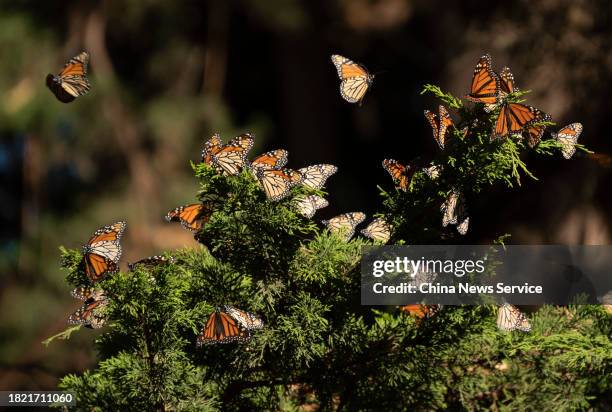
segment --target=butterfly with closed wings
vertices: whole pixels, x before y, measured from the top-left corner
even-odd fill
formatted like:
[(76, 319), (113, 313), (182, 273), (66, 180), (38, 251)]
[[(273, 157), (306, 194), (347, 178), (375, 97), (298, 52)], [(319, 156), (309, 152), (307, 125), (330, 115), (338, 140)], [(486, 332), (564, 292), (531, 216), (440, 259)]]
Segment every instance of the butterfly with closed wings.
[(165, 218), (168, 222), (175, 221), (180, 222), (184, 228), (192, 232), (197, 232), (207, 223), (213, 211), (212, 203), (196, 203), (178, 207), (168, 212)]
[(347, 242), (354, 234), (356, 226), (365, 220), (366, 216), (363, 212), (351, 212), (342, 214), (328, 220), (323, 220), (322, 223), (331, 231), (329, 232), (340, 234)]
[(204, 148), (202, 152), (202, 162), (212, 166), (219, 172), (229, 175), (238, 175), (247, 164), (247, 156), (254, 143), (253, 135), (246, 133), (232, 139), (228, 144), (223, 145), (221, 139), (218, 134), (213, 135), (209, 140), (205, 142)]
[(268, 170), (260, 169), (256, 171), (256, 176), (269, 201), (278, 201), (286, 197), (290, 192), (291, 188), (302, 182), (303, 176), (297, 171), (290, 169)]
[(317, 210), (328, 206), (329, 204), (327, 200), (319, 196), (315, 195), (311, 195), (307, 196), (302, 196), (296, 197), (293, 201), (294, 206), (298, 213), (309, 219), (313, 217)]
[(83, 262), (86, 274), (92, 283), (98, 282), (108, 275), (118, 272), (118, 263), (121, 256), (122, 250), (120, 243), (121, 238), (126, 226), (125, 222), (121, 221), (110, 225), (102, 227), (96, 231), (83, 248)]
[(443, 105), (439, 105), (439, 114), (437, 115), (432, 112), (428, 110), (424, 110), (424, 115), (429, 122), (432, 128), (433, 134), (434, 139), (440, 148), (440, 149), (444, 149), (448, 134), (449, 128), (453, 126), (453, 122), (451, 117), (447, 110)]
[(497, 324), (498, 330), (507, 331), (519, 330), (525, 332), (531, 331), (531, 325), (527, 317), (515, 306), (504, 302), (498, 309)]
[(69, 324), (80, 324), (93, 329), (101, 328), (105, 322), (104, 310), (108, 302), (103, 290), (86, 287), (80, 287), (71, 292), (72, 296), (84, 302), (83, 306), (69, 316), (68, 321)]
[(87, 71), (89, 59), (89, 55), (85, 50), (78, 55), (70, 59), (65, 65), (61, 72), (58, 75), (48, 74), (46, 78), (46, 85), (51, 90), (58, 100), (64, 103), (70, 103), (78, 97), (87, 94), (90, 89), (90, 84), (87, 77)]
[(464, 235), (467, 233), (469, 226), (469, 222), (470, 218), (467, 214), (467, 210), (464, 197), (458, 190), (452, 190), (445, 202), (441, 205), (440, 209), (443, 215), (442, 220), (442, 226), (446, 227), (450, 224), (455, 225), (459, 234)]
[(383, 218), (376, 218), (364, 229), (361, 230), (361, 233), (365, 236), (375, 241), (385, 243), (389, 241), (391, 234), (391, 227), (389, 223)]
[(366, 93), (373, 83), (374, 75), (370, 74), (363, 66), (343, 56), (334, 54), (331, 59), (336, 69), (341, 82), (340, 87), (340, 93), (343, 99), (350, 103), (356, 103), (361, 104)]
[(257, 170), (268, 170), (272, 169), (277, 170), (283, 167), (287, 164), (288, 160), (288, 152), (283, 149), (278, 149), (269, 151), (257, 157), (252, 161), (250, 165), (251, 169), (256, 173)]
[(307, 187), (314, 189), (321, 189), (325, 184), (328, 178), (337, 172), (338, 168), (336, 166), (329, 164), (316, 164), (318, 165), (313, 165), (303, 168), (297, 170), (303, 177), (301, 184)]
[(564, 158), (569, 159), (573, 156), (576, 151), (576, 147), (577, 141), (581, 133), (582, 133), (583, 127), (581, 123), (572, 123), (562, 128), (557, 132), (552, 132), (550, 137), (559, 141), (562, 145), (561, 151)]

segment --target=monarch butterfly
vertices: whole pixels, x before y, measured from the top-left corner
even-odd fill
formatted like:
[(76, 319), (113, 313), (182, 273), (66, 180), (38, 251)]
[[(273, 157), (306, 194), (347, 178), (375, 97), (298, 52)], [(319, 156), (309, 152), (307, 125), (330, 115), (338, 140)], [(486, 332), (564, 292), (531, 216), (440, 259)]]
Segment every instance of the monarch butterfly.
[(338, 233), (344, 236), (344, 238), (347, 242), (354, 234), (356, 226), (365, 220), (366, 216), (363, 212), (351, 212), (342, 214), (328, 220), (323, 220), (322, 223), (327, 226), (331, 233)]
[(300, 183), (303, 177), (299, 172), (290, 169), (268, 170), (258, 169), (256, 175), (268, 199), (272, 201), (278, 201), (286, 197), (289, 193), (292, 187)]
[(46, 78), (46, 85), (51, 90), (58, 100), (64, 103), (70, 103), (77, 97), (87, 94), (90, 88), (89, 82), (87, 78), (87, 70), (89, 59), (89, 55), (85, 50), (78, 55), (70, 59), (58, 75), (48, 74)]
[(104, 309), (108, 302), (103, 290), (90, 288), (78, 288), (72, 291), (72, 296), (84, 302), (83, 306), (69, 316), (68, 321), (69, 324), (81, 324), (87, 327), (94, 329), (102, 327), (105, 322)]
[(201, 333), (197, 338), (197, 345), (227, 343), (235, 341), (247, 341), (250, 337), (250, 332), (228, 313), (222, 308), (217, 308), (209, 317)]
[(432, 165), (423, 169), (424, 173), (431, 179), (434, 180), (438, 178), (443, 168), (441, 165)]
[(218, 134), (213, 135), (205, 144), (202, 154), (202, 162), (211, 165), (221, 172), (230, 175), (234, 175), (239, 174), (242, 169), (245, 165), (247, 160), (247, 154), (252, 147), (254, 142), (252, 134), (246, 133), (232, 139), (228, 144), (223, 145)]
[(225, 305), (222, 310), (227, 313), (231, 316), (244, 328), (250, 331), (253, 330), (262, 329), (264, 325), (263, 321), (257, 315), (241, 310), (229, 305)]
[(391, 234), (391, 226), (387, 223), (385, 219), (381, 218), (376, 218), (364, 229), (360, 231), (363, 235), (373, 240), (385, 243), (387, 243), (390, 238)]
[(156, 256), (152, 256), (144, 258), (132, 263), (128, 263), (129, 271), (134, 271), (137, 265), (140, 265), (147, 268), (150, 268), (161, 265), (165, 265), (174, 263), (175, 261), (174, 257), (167, 257), (159, 255), (154, 255)]
[(407, 313), (412, 316), (417, 318), (420, 320), (425, 318), (429, 318), (437, 313), (441, 309), (440, 305), (411, 304), (412, 305), (407, 305), (400, 307), (400, 310)]
[(115, 274), (118, 270), (118, 264), (122, 251), (120, 240), (126, 226), (126, 222), (120, 221), (108, 226), (104, 226), (96, 231), (83, 248), (83, 260), (85, 267), (85, 272), (92, 283), (97, 282), (109, 274)]
[[(508, 67), (504, 67), (499, 74), (500, 84), (500, 88), (499, 93), (501, 98), (505, 97), (506, 95), (514, 92), (515, 90), (514, 77), (512, 73)], [(515, 89), (518, 90), (518, 88)]]
[(464, 97), (473, 102), (480, 103), (484, 103), (485, 107), (485, 111), (490, 112), (498, 102), (500, 87), (500, 82), (499, 77), (493, 70), (491, 56), (488, 54), (484, 54), (479, 60), (474, 70), (469, 94)]
[(558, 140), (562, 145), (561, 151), (564, 158), (566, 159), (570, 159), (576, 151), (575, 145), (576, 145), (578, 138), (582, 132), (583, 128), (582, 123), (573, 123), (566, 126), (561, 129), (556, 133), (552, 132), (551, 135), (553, 138)]
[(425, 110), (424, 113), (432, 128), (433, 134), (434, 139), (440, 148), (440, 149), (444, 149), (446, 141), (447, 132), (449, 127), (453, 126), (453, 122), (446, 108), (442, 104), (439, 107), (439, 115), (436, 115), (429, 110)]
[(288, 158), (288, 152), (283, 149), (278, 149), (276, 150), (269, 151), (255, 158), (251, 163), (251, 169), (255, 170), (262, 169), (279, 169), (283, 167), (287, 164)]
[(469, 217), (467, 214), (464, 197), (460, 192), (453, 190), (448, 196), (445, 202), (441, 205), (440, 209), (443, 213), (442, 226), (446, 227), (450, 224), (457, 225), (456, 228), (461, 235), (465, 235), (469, 227)]
[(202, 151), (202, 162), (209, 165), (212, 164), (212, 155), (218, 153), (222, 149), (223, 143), (219, 135), (220, 134), (215, 134), (205, 142), (204, 147)]
[(372, 75), (362, 66), (343, 56), (334, 54), (330, 57), (337, 70), (338, 75), (341, 80), (340, 89), (341, 96), (349, 103), (361, 103), (366, 93), (373, 83), (374, 75)]
[(535, 123), (546, 121), (550, 121), (550, 116), (534, 107), (518, 103), (504, 103), (500, 111), (496, 123), (493, 130), (493, 138), (500, 138), (520, 132), (526, 127), (528, 128), (529, 137), (528, 142), (532, 147), (539, 141), (544, 130), (543, 126), (532, 126)]
[(338, 169), (336, 166), (329, 164), (316, 164), (318, 165), (313, 165), (303, 168), (297, 170), (303, 177), (301, 184), (308, 187), (315, 189), (321, 189), (324, 185), (327, 179), (332, 175), (336, 173)]
[(525, 332), (529, 332), (531, 329), (531, 325), (527, 317), (516, 307), (505, 302), (498, 310), (497, 323), (498, 330), (507, 331), (519, 330)]
[(398, 188), (406, 192), (409, 188), (412, 177), (416, 170), (412, 165), (405, 166), (393, 159), (384, 159), (383, 162), (383, 166), (386, 171), (390, 174), (394, 182)]
[(294, 199), (294, 205), (297, 211), (302, 215), (307, 218), (312, 218), (318, 209), (324, 208), (330, 204), (326, 199), (316, 195), (310, 195), (308, 196), (304, 196), (298, 197)]
[(212, 206), (208, 203), (196, 203), (178, 207), (168, 212), (165, 218), (168, 222), (177, 221), (186, 229), (192, 232), (197, 232), (207, 223), (213, 211)]

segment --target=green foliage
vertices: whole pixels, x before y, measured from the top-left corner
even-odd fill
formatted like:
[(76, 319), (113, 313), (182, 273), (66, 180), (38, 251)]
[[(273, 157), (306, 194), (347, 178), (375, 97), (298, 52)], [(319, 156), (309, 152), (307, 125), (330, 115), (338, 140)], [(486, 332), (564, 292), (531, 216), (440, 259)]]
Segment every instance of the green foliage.
[[(195, 236), (205, 247), (173, 251), (174, 263), (150, 268), (139, 266), (133, 272), (116, 274), (98, 283), (110, 299), (105, 311), (107, 326), (95, 342), (101, 360), (95, 370), (65, 377), (59, 386), (76, 394), (76, 410), (277, 410), (294, 411), (306, 406), (340, 411), (468, 409), (528, 410), (541, 409), (568, 410), (603, 406), (612, 384), (610, 377), (612, 320), (601, 308), (589, 306), (562, 308), (544, 307), (532, 316), (533, 333), (500, 333), (495, 324), (496, 306), (446, 307), (428, 319), (418, 320), (394, 308), (373, 308), (360, 305), (359, 272), (361, 248), (372, 243), (359, 237), (347, 241), (299, 215), (292, 206), (292, 197), (309, 191), (296, 187), (289, 197), (279, 202), (269, 202), (256, 180), (248, 170), (236, 176), (221, 176), (208, 166), (193, 166), (200, 181), (199, 199), (214, 206), (209, 220)], [(432, 163), (442, 167), (439, 178), (430, 178), (422, 169), (415, 173), (408, 192), (381, 190), (385, 208), (382, 215), (394, 225), (394, 244), (439, 242), (442, 236), (453, 238), (440, 228), (440, 205), (451, 190), (459, 187), (468, 197), (495, 184), (514, 185), (522, 174), (531, 175), (520, 157), (526, 148), (519, 137), (490, 142), (489, 136), (494, 114), (463, 106), (459, 100), (431, 85), (425, 87), (462, 115), (457, 127), (471, 126), (467, 136), (455, 128), (447, 146)], [(260, 315), (266, 325), (247, 342), (197, 347), (196, 338), (214, 307), (229, 304)], [(72, 285), (86, 284), (79, 251), (63, 250), (62, 264)], [(551, 154), (558, 146), (544, 140), (540, 153)], [(507, 234), (495, 241), (504, 244)]]

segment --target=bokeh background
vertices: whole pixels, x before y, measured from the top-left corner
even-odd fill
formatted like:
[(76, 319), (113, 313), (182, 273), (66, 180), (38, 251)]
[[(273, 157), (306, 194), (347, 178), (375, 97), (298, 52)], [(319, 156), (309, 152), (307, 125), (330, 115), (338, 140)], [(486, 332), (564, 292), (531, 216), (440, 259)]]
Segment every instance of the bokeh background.
[[(492, 53), (495, 67), (511, 66), (520, 88), (533, 90), (529, 102), (551, 114), (560, 125), (580, 120), (586, 127), (580, 141), (602, 156), (569, 160), (528, 155), (526, 160), (540, 181), (525, 178), (512, 192), (498, 187), (471, 202), (472, 226), (466, 242), (485, 243), (504, 233), (512, 233), (512, 243), (610, 244), (611, 186), (608, 100), (612, 94), (612, 10), (604, 0), (556, 0), (499, 2), (471, 1), (352, 0), (70, 1), (0, 1), (0, 201), (0, 389), (53, 389), (61, 376), (93, 366), (92, 337), (97, 333), (85, 330), (45, 348), (40, 341), (65, 329), (67, 316), (78, 307), (59, 269), (59, 246), (80, 247), (97, 227), (122, 219), (128, 220), (122, 263), (164, 251), (196, 244), (189, 233), (161, 218), (169, 209), (194, 200), (197, 187), (189, 162), (198, 160), (204, 138), (219, 131), (226, 140), (245, 130), (257, 134), (255, 153), (281, 147), (290, 150), (290, 168), (324, 162), (336, 164), (340, 170), (328, 183), (330, 206), (317, 214), (318, 219), (357, 209), (371, 214), (380, 209), (377, 184), (391, 190), (391, 180), (381, 166), (382, 159), (392, 157), (402, 161), (431, 158), (437, 150), (422, 110), (438, 107), (434, 99), (419, 94), (424, 83), (434, 83), (458, 96), (467, 92), (473, 67), (483, 51)], [(65, 61), (85, 48), (90, 52), (91, 93), (68, 105), (58, 102), (43, 84), (47, 72), (58, 72)], [(339, 97), (337, 74), (328, 57), (337, 52), (361, 62), (378, 76), (363, 106), (348, 105)]]

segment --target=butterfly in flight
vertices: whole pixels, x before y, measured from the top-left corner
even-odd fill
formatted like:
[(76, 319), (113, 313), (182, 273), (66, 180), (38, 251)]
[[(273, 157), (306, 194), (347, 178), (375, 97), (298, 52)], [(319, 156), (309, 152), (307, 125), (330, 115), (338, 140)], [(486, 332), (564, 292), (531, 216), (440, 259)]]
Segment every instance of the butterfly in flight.
[(525, 332), (531, 331), (531, 325), (527, 317), (516, 307), (507, 303), (505, 303), (498, 308), (497, 324), (498, 330), (507, 331), (519, 330)]
[(212, 205), (208, 203), (196, 203), (178, 207), (168, 212), (165, 218), (168, 222), (175, 221), (180, 222), (184, 228), (192, 232), (197, 232), (207, 223), (213, 211), (212, 209)]
[(440, 148), (440, 149), (444, 149), (445, 144), (447, 139), (448, 129), (453, 126), (453, 122), (446, 108), (442, 104), (439, 107), (439, 115), (437, 115), (432, 112), (428, 110), (424, 110), (424, 115), (429, 122), (432, 128), (433, 134), (434, 139)]
[(58, 75), (48, 74), (46, 78), (46, 85), (51, 90), (58, 100), (64, 103), (70, 103), (77, 97), (87, 94), (90, 88), (89, 82), (87, 78), (87, 70), (89, 59), (89, 55), (85, 50), (78, 55), (70, 59), (65, 65), (61, 72)]
[(157, 266), (171, 264), (175, 262), (174, 257), (167, 257), (160, 255), (157, 255), (144, 258), (132, 263), (128, 263), (129, 271), (134, 271), (138, 265), (147, 268), (153, 268)]
[(575, 145), (576, 145), (578, 138), (582, 132), (583, 128), (581, 123), (573, 123), (564, 127), (557, 132), (552, 132), (551, 134), (552, 138), (558, 140), (562, 145), (561, 151), (564, 158), (566, 159), (570, 159), (576, 151)]
[(330, 57), (337, 70), (338, 75), (341, 81), (340, 88), (340, 94), (349, 103), (361, 103), (366, 93), (373, 83), (374, 75), (370, 74), (364, 67), (343, 56), (334, 54)]
[(363, 212), (351, 212), (342, 214), (328, 220), (323, 220), (322, 223), (327, 226), (330, 232), (339, 234), (343, 236), (344, 240), (348, 241), (354, 234), (356, 226), (365, 220), (366, 216)]
[(302, 182), (303, 176), (298, 172), (291, 169), (269, 170), (260, 169), (256, 171), (256, 176), (268, 199), (272, 201), (278, 201), (286, 197), (290, 192), (291, 188)]
[(465, 235), (468, 231), (470, 218), (467, 214), (464, 195), (454, 189), (448, 196), (445, 202), (441, 205), (440, 209), (443, 215), (442, 222), (442, 226), (446, 228), (449, 224), (456, 225), (457, 230), (461, 235)]
[(393, 159), (385, 159), (383, 162), (383, 166), (386, 171), (390, 174), (397, 188), (398, 188), (405, 192), (407, 191), (410, 185), (411, 180), (416, 170), (414, 166), (410, 165), (406, 166)]
[(226, 311), (226, 307), (219, 307), (210, 315), (201, 333), (197, 338), (197, 345), (227, 343), (238, 341), (247, 341), (250, 337), (249, 329), (245, 327), (228, 312)]
[(68, 321), (69, 324), (80, 324), (93, 329), (101, 328), (105, 322), (104, 309), (108, 302), (103, 290), (86, 287), (82, 287), (76, 289), (71, 292), (72, 296), (84, 302), (83, 306), (69, 316)]
[(336, 166), (329, 164), (316, 164), (318, 165), (313, 165), (303, 168), (297, 170), (303, 177), (301, 184), (305, 186), (309, 187), (313, 189), (321, 189), (325, 184), (327, 179), (331, 176), (336, 173), (338, 169)]
[(83, 248), (83, 262), (85, 266), (85, 272), (92, 283), (98, 282), (107, 275), (116, 273), (118, 270), (118, 264), (122, 251), (120, 240), (126, 226), (126, 222), (120, 221), (108, 226), (98, 229)]
[(293, 202), (296, 209), (300, 214), (307, 218), (312, 218), (318, 209), (324, 208), (329, 205), (328, 201), (320, 196), (314, 195), (307, 196), (296, 197)]
[(273, 169), (277, 170), (283, 167), (287, 164), (288, 158), (288, 152), (283, 149), (277, 149), (275, 150), (269, 151), (255, 158), (251, 163), (251, 169), (255, 171), (262, 169), (265, 170)]
[(389, 241), (391, 234), (391, 227), (389, 223), (387, 223), (385, 219), (381, 218), (376, 218), (364, 229), (361, 230), (361, 233), (365, 236), (375, 241), (386, 243)]
[(206, 141), (202, 153), (202, 162), (206, 164), (211, 165), (218, 171), (230, 175), (238, 175), (247, 164), (247, 157), (249, 150), (253, 147), (254, 140), (251, 134), (246, 133), (232, 139), (228, 144), (223, 145), (220, 136), (216, 134)]

